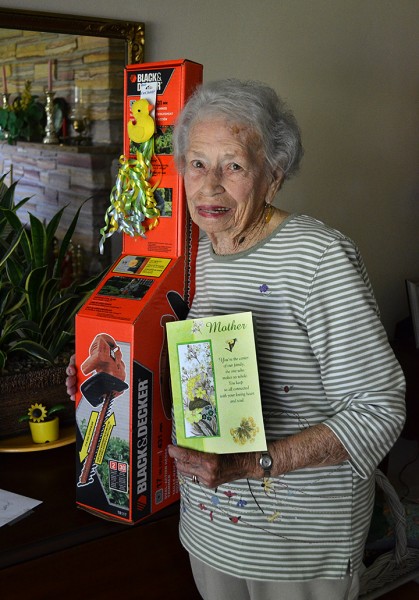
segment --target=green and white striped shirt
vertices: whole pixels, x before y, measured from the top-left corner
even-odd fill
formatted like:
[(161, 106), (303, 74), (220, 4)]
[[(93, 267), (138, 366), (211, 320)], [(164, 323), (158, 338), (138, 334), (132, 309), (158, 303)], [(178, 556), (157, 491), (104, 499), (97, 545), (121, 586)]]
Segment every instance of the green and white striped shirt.
[(291, 435), (317, 423), (324, 423), (332, 429), (348, 451), (350, 460), (333, 467), (301, 469), (273, 479), (268, 489), (263, 489), (261, 480), (238, 480), (211, 490), (181, 479), (181, 540), (188, 551), (210, 565), (233, 576), (266, 580), (301, 580), (317, 578), (341, 578), (346, 574), (349, 562), (353, 570), (360, 567), (374, 499), (373, 470), (394, 443), (401, 430), (405, 416), (403, 374), (388, 343), (362, 259), (353, 242), (337, 231), (307, 216), (291, 215), (267, 238), (246, 252), (225, 256), (214, 255), (208, 238), (201, 240), (197, 259), (196, 292), (189, 318), (252, 311), (255, 320), (260, 381), (267, 440), (273, 440)]

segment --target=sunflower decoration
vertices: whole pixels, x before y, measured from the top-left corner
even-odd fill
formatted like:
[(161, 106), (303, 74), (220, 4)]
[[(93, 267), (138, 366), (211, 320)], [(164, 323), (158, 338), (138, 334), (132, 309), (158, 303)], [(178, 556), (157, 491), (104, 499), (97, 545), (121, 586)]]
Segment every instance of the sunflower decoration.
[(18, 422), (29, 421), (35, 423), (45, 422), (49, 420), (51, 416), (65, 408), (65, 404), (58, 404), (48, 409), (46, 406), (40, 403), (33, 403), (29, 408), (27, 414), (20, 417)]
[(46, 407), (42, 404), (34, 403), (36, 404), (31, 405), (28, 411), (29, 420), (33, 422), (39, 422), (44, 421), (47, 416), (47, 411)]

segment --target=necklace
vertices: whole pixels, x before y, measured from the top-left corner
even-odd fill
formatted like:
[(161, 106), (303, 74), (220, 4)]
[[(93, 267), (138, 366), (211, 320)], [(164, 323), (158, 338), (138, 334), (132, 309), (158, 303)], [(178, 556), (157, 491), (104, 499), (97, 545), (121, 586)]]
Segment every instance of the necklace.
[[(271, 204), (265, 202), (264, 208), (265, 214), (259, 233), (256, 228), (255, 242), (250, 236), (251, 245), (253, 245), (259, 241), (266, 237), (266, 227), (270, 222), (272, 218), (276, 211), (275, 207)], [(246, 236), (241, 236), (238, 241), (238, 244), (241, 245), (246, 241)]]
[(272, 232), (285, 217), (285, 213), (283, 213), (271, 204), (265, 202), (262, 212), (254, 227), (250, 229), (243, 235), (239, 237), (233, 246), (233, 250), (230, 249), (230, 244), (227, 252), (218, 250), (218, 252), (213, 245), (215, 254), (222, 255), (228, 255), (247, 250), (254, 246), (272, 233)]

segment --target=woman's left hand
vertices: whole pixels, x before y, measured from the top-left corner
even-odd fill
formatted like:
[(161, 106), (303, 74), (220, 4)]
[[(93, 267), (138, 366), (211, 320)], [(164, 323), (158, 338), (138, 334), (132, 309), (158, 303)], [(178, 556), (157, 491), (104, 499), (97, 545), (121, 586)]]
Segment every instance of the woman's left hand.
[(186, 477), (192, 478), (195, 476), (200, 483), (209, 488), (215, 488), (224, 483), (243, 478), (258, 477), (260, 468), (257, 460), (258, 456), (256, 453), (219, 454), (207, 453), (184, 448), (177, 446), (169, 445), (168, 450), (171, 457), (175, 459), (178, 473)]
[(66, 369), (66, 389), (67, 393), (72, 401), (75, 401), (77, 389), (77, 371), (75, 365), (75, 355), (73, 354), (70, 359), (69, 363)]

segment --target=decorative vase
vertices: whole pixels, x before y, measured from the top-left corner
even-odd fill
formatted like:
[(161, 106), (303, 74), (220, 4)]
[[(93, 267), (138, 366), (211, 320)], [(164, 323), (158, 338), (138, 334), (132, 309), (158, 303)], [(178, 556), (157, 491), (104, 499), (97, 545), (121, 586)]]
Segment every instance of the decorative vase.
[(39, 443), (39, 444), (55, 442), (59, 437), (59, 419), (60, 418), (56, 417), (51, 420), (38, 422), (29, 422), (30, 429), (32, 437), (34, 443)]

